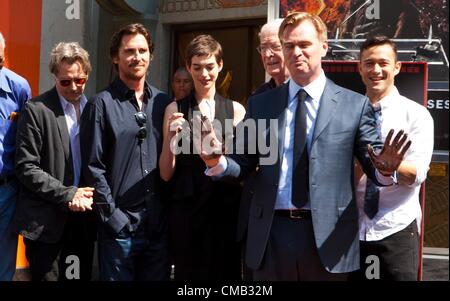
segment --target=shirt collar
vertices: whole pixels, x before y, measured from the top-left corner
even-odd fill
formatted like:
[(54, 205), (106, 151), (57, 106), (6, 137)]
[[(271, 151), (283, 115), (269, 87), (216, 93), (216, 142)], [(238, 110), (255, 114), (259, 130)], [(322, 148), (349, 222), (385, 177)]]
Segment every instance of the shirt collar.
[(389, 94), (384, 97), (378, 102), (382, 110), (385, 108), (389, 107), (393, 102), (394, 104), (394, 99), (399, 97), (400, 95), (397, 88), (394, 86), (392, 90)]
[[(122, 97), (126, 97), (128, 99), (134, 90), (128, 88), (124, 82), (117, 76), (112, 85), (119, 93)], [(150, 100), (151, 96), (152, 98), (152, 93), (150, 87), (150, 85), (145, 80), (144, 88), (144, 92)]]
[[(73, 105), (62, 96), (58, 93), (59, 100), (64, 112), (66, 112), (67, 109), (69, 105)], [(87, 102), (87, 99), (83, 93), (80, 98), (80, 113), (84, 111), (83, 110)]]
[(300, 89), (304, 89), (313, 100), (319, 101), (323, 93), (326, 83), (326, 78), (324, 73), (323, 70), (322, 71), (318, 78), (317, 78), (313, 81), (307, 85), (303, 87), (299, 85), (293, 80), (289, 80), (289, 98), (291, 102), (295, 97)]
[(10, 87), (5, 73), (6, 73), (7, 68), (3, 67), (4, 68), (0, 69), (0, 90), (2, 90), (6, 92), (7, 93), (12, 93), (12, 91)]

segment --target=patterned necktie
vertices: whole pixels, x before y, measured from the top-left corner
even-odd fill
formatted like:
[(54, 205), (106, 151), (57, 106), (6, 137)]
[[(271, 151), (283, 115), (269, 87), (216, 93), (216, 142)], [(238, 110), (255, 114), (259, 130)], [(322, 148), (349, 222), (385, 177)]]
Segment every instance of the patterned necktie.
[(295, 115), (294, 144), (293, 169), (292, 188), (292, 202), (295, 207), (300, 208), (304, 207), (309, 198), (309, 162), (306, 139), (307, 135), (307, 108), (305, 100), (308, 96), (307, 92), (302, 89), (297, 94), (298, 103)]
[[(372, 180), (367, 177), (366, 188), (364, 202), (364, 211), (367, 216), (371, 219), (375, 217), (378, 211), (379, 205), (379, 197), (380, 191), (378, 186), (372, 182)], [(378, 134), (381, 139), (381, 106), (378, 105), (373, 107), (375, 115), (376, 125)]]

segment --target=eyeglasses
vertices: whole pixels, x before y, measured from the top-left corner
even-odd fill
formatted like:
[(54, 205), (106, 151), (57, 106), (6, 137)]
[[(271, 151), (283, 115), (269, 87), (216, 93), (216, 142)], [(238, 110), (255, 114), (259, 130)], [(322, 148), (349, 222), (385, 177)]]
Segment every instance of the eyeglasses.
[(74, 78), (72, 79), (63, 79), (61, 80), (57, 79), (60, 85), (64, 87), (66, 87), (72, 84), (73, 81), (77, 86), (81, 86), (85, 84), (87, 80), (87, 78)]
[(145, 126), (145, 125), (147, 121), (147, 115), (143, 112), (138, 112), (134, 114), (136, 121), (139, 127), (140, 127), (136, 136), (139, 140), (139, 142), (142, 142), (147, 136), (147, 130)]
[(256, 46), (256, 50), (261, 54), (265, 54), (265, 53), (270, 50), (272, 53), (276, 52), (280, 52), (282, 50), (282, 46), (278, 44), (274, 44), (272, 45), (261, 45), (257, 47)]

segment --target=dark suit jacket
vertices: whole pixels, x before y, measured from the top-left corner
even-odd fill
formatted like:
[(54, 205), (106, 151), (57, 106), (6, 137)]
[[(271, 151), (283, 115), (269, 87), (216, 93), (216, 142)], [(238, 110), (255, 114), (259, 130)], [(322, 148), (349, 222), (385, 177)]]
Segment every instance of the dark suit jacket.
[(36, 240), (47, 243), (55, 243), (61, 238), (69, 212), (67, 203), (72, 200), (78, 187), (72, 186), (74, 176), (69, 137), (65, 116), (55, 87), (39, 96), (26, 103), (19, 116), (16, 145), (16, 174), (20, 182), (18, 201), (13, 223), (14, 228), (16, 232), (31, 240)]
[[(309, 183), (312, 218), (316, 243), (323, 266), (330, 272), (348, 272), (359, 268), (358, 213), (355, 200), (353, 178), (353, 157), (356, 156), (361, 163), (366, 174), (375, 179), (375, 171), (370, 161), (367, 151), (367, 144), (371, 144), (375, 147), (382, 147), (375, 126), (373, 111), (366, 97), (336, 85), (328, 79), (321, 100), (312, 142), (309, 165)], [(260, 165), (254, 181), (254, 189), (248, 193), (251, 203), (248, 230), (246, 264), (253, 269), (258, 269), (262, 261), (267, 244), (273, 217), (280, 172), (280, 155), (275, 165)], [(258, 132), (265, 130), (265, 139), (270, 136), (269, 119), (278, 119), (278, 150), (281, 155), (284, 143), (285, 123), (285, 110), (287, 106), (288, 90), (289, 85), (285, 85), (250, 98), (246, 118), (266, 119), (266, 129), (257, 128)], [(233, 155), (227, 158), (229, 164), (224, 176), (245, 177), (254, 170), (262, 156), (258, 151), (253, 155)]]

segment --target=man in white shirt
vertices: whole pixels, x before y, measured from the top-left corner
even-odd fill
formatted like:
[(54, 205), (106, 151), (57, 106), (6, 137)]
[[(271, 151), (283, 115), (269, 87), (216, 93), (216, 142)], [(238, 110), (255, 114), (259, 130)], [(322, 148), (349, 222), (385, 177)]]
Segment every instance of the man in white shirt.
[[(365, 270), (372, 262), (368, 256), (376, 254), (380, 263), (380, 280), (417, 280), (419, 257), (419, 233), (422, 214), (419, 200), (420, 184), (425, 181), (432, 155), (433, 147), (433, 119), (425, 107), (400, 95), (394, 84), (394, 78), (400, 72), (401, 64), (397, 58), (397, 49), (395, 44), (386, 37), (378, 36), (367, 40), (361, 45), (359, 71), (366, 88), (366, 93), (376, 113), (380, 136), (383, 142), (390, 129), (404, 129), (413, 142), (397, 170), (397, 177), (398, 185), (373, 188), (367, 178), (356, 167), (355, 174), (360, 174), (361, 178), (356, 177), (356, 193), (359, 212), (361, 259), (361, 278), (372, 277), (365, 274)], [(369, 191), (374, 192), (372, 197), (378, 200), (378, 208), (371, 209), (365, 204), (370, 198)]]

